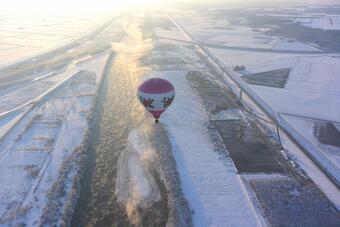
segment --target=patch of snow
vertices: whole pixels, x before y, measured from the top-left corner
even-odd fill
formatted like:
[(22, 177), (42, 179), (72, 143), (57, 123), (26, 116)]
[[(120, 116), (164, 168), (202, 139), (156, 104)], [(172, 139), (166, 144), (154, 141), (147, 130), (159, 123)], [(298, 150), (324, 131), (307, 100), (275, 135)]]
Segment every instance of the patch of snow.
[(240, 120), (244, 119), (244, 117), (242, 111), (238, 109), (229, 108), (229, 109), (221, 111), (213, 115), (210, 119), (213, 120)]
[(296, 23), (298, 23), (304, 26), (314, 28), (326, 30), (340, 30), (340, 16), (338, 15), (324, 15), (327, 17), (322, 17), (317, 18), (313, 17), (307, 18), (298, 18), (293, 21)]
[(250, 87), (266, 102), (277, 112), (286, 113), (304, 116), (314, 118), (316, 118), (340, 122), (340, 100), (338, 95), (330, 95), (300, 90), (291, 90), (287, 91), (283, 89), (277, 89), (275, 88), (252, 85)]
[(340, 58), (329, 55), (306, 55), (302, 56), (294, 54), (283, 54), (256, 52), (239, 51), (223, 50), (210, 48), (209, 50), (220, 60), (228, 66), (239, 65), (245, 65), (247, 73), (256, 73), (263, 72), (285, 68), (292, 68), (288, 81), (286, 85), (285, 89), (281, 89), (254, 85), (249, 85), (257, 94), (278, 112), (289, 113), (330, 120), (340, 122), (340, 99), (338, 98), (340, 94), (340, 87), (339, 72)]
[(302, 42), (294, 41), (280, 40), (280, 41), (276, 43), (276, 44), (273, 48), (274, 50), (289, 51), (297, 51), (312, 52), (317, 51), (322, 52), (321, 50), (315, 47), (301, 43)]
[(182, 40), (183, 38), (183, 36), (181, 32), (177, 30), (168, 30), (160, 29), (156, 29), (154, 30), (156, 34), (158, 37), (174, 39)]
[(12, 113), (10, 113), (2, 117), (0, 117), (0, 141), (3, 137), (17, 121), (24, 115), (25, 111), (25, 109), (21, 109)]
[(226, 65), (230, 67), (232, 66), (239, 65), (243, 65), (247, 68), (251, 68), (256, 67), (262, 65), (269, 65), (270, 67), (270, 63), (276, 60), (278, 61), (282, 59), (286, 59), (292, 57), (296, 57), (300, 56), (298, 54), (284, 53), (257, 52), (253, 51), (237, 50), (231, 50), (223, 49), (209, 48), (209, 51), (212, 53)]
[(72, 14), (67, 16), (59, 15), (47, 15), (43, 12), (34, 15), (34, 16), (29, 13), (9, 13), (8, 11), (0, 9), (0, 14), (1, 20), (6, 22), (0, 24), (0, 66), (34, 55), (47, 51), (69, 42), (80, 35), (85, 33), (91, 28), (103, 22), (103, 18), (96, 16), (91, 17)]
[[(314, 129), (316, 123), (318, 123), (314, 120), (284, 115), (282, 116), (292, 125), (294, 125), (294, 128), (298, 130), (302, 136), (303, 134), (306, 139), (307, 139), (315, 146), (320, 150), (320, 152), (324, 154), (340, 169), (340, 148), (338, 147), (333, 146), (329, 145), (321, 144), (315, 136), (314, 133)], [(337, 124), (339, 128), (340, 124)]]
[[(75, 198), (79, 170), (80, 160), (83, 155), (80, 151), (86, 147), (86, 137), (89, 129), (88, 118), (93, 110), (94, 100), (98, 90), (100, 81), (109, 53), (90, 60), (84, 69), (96, 71), (95, 72), (81, 71), (70, 78), (60, 90), (56, 90), (54, 94), (49, 94), (44, 101), (29, 112), (18, 122), (18, 127), (14, 127), (8, 137), (1, 141), (0, 168), (4, 174), (0, 175), (0, 222), (8, 225), (24, 223), (30, 226), (47, 223), (57, 223), (61, 225), (70, 215)], [(65, 191), (60, 194), (60, 190)]]
[(217, 153), (214, 153), (214, 145), (206, 128), (209, 120), (203, 108), (193, 93), (183, 71), (171, 71), (161, 75), (156, 74), (171, 81), (175, 86), (177, 91), (176, 98), (171, 108), (162, 116), (161, 120), (165, 125), (169, 135), (182, 184), (182, 190), (193, 211), (194, 226), (224, 226), (226, 222), (231, 226), (257, 226), (259, 225), (246, 194), (243, 190), (241, 183), (230, 160), (225, 160), (230, 165), (224, 165)]
[(330, 200), (334, 204), (339, 211), (340, 209), (340, 201), (339, 190), (328, 178), (313, 162), (310, 158), (306, 156), (306, 154), (302, 151), (290, 140), (288, 136), (281, 131), (281, 139), (282, 143), (291, 159), (298, 163), (299, 167), (304, 170), (307, 174), (313, 181)]
[(104, 54), (97, 56), (94, 58), (88, 59), (81, 64), (82, 65), (70, 64), (66, 69), (61, 72), (51, 72), (44, 75), (24, 84), (9, 90), (5, 93), (0, 96), (0, 113), (6, 112), (11, 110), (32, 100), (48, 90), (57, 84), (61, 81), (67, 78), (68, 76), (77, 72), (80, 70), (85, 70), (85, 69), (96, 72), (101, 72), (96, 79), (98, 84), (101, 80), (101, 76), (104, 69), (103, 66), (103, 62), (105, 62), (107, 58), (107, 53)]

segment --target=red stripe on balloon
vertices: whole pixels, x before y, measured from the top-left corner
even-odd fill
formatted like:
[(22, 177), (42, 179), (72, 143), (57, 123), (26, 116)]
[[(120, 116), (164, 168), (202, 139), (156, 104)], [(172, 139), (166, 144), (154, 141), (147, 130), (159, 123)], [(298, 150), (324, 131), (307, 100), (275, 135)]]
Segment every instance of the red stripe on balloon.
[(158, 119), (164, 111), (164, 110), (160, 111), (150, 111), (152, 115), (153, 115), (155, 119)]
[(146, 81), (142, 84), (139, 86), (138, 90), (144, 93), (155, 94), (164, 93), (172, 91), (175, 89), (173, 85), (168, 81), (164, 79), (160, 78), (153, 78)]

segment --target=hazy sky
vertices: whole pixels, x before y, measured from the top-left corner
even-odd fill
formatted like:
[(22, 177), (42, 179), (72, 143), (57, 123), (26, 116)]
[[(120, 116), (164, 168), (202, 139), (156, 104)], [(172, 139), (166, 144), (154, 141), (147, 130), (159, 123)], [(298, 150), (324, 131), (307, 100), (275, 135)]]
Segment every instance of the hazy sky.
[(25, 11), (41, 11), (54, 12), (71, 10), (80, 11), (110, 10), (136, 6), (140, 7), (148, 5), (153, 6), (159, 4), (170, 3), (179, 3), (178, 6), (180, 6), (180, 3), (193, 4), (197, 4), (203, 2), (206, 4), (213, 4), (213, 2), (220, 2), (227, 7), (230, 6), (240, 6), (251, 5), (253, 6), (257, 4), (262, 5), (266, 5), (277, 6), (282, 4), (287, 5), (288, 3), (292, 4), (298, 4), (313, 5), (318, 3), (323, 4), (331, 2), (336, 3), (340, 3), (340, 0), (3, 0), (1, 4), (0, 10), (7, 9)]

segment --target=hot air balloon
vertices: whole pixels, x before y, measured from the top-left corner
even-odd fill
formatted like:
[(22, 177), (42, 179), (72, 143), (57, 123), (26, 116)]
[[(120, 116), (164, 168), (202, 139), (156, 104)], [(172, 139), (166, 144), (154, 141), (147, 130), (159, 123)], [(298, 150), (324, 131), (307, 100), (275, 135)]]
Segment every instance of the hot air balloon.
[(175, 95), (175, 89), (173, 85), (168, 81), (164, 79), (160, 78), (152, 78), (145, 81), (139, 86), (137, 94), (139, 100), (143, 105), (153, 116), (155, 119), (156, 124), (160, 116), (172, 103), (174, 99)]

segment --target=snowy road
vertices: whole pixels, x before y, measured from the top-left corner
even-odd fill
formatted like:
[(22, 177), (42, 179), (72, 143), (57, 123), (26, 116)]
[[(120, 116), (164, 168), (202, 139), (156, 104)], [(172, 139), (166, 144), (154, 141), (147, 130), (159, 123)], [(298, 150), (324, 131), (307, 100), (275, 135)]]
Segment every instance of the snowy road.
[(199, 42), (184, 40), (166, 37), (159, 36), (160, 39), (164, 39), (174, 41), (183, 42), (185, 43), (198, 45), (210, 48), (225, 49), (233, 50), (246, 51), (258, 52), (281, 53), (300, 54), (314, 54), (319, 55), (323, 52), (321, 50), (319, 51), (306, 51), (300, 50), (302, 51), (296, 50), (279, 50), (264, 48), (256, 48), (246, 47), (238, 46), (240, 47), (235, 46), (219, 45), (214, 44), (205, 42)]

